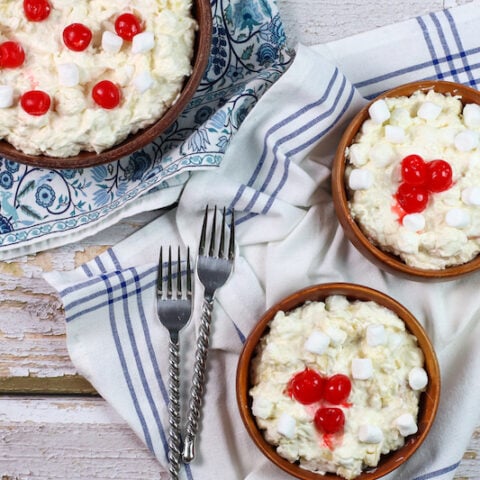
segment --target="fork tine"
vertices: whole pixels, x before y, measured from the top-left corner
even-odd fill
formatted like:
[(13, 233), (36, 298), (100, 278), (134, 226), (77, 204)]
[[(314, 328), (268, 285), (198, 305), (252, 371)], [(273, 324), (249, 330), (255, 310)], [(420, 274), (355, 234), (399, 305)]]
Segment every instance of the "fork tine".
[(157, 276), (157, 296), (162, 298), (163, 294), (163, 249), (164, 248), (160, 247), (159, 259), (158, 263)]
[(199, 255), (204, 255), (205, 253), (206, 232), (206, 231), (208, 219), (208, 204), (205, 209), (205, 210), (202, 227), (200, 240), (199, 247)]
[(219, 250), (218, 254), (219, 258), (223, 258), (224, 254), (225, 234), (225, 226), (226, 228), (225, 221), (225, 213), (226, 211), (224, 206), (223, 211), (222, 221), (221, 228), (221, 232)]
[(167, 288), (167, 297), (168, 299), (172, 298), (172, 263), (171, 248), (169, 245), (168, 257), (168, 261)]
[(235, 251), (235, 218), (234, 211), (233, 209), (231, 213), (230, 231), (229, 248), (228, 257), (229, 261), (234, 259)]
[(181, 268), (180, 247), (181, 246), (178, 246), (177, 259), (177, 299), (181, 299), (182, 297), (182, 287)]
[(192, 272), (190, 260), (190, 249), (191, 248), (187, 247), (187, 284), (186, 286), (187, 290), (186, 295), (187, 293), (187, 299), (191, 299), (192, 295), (192, 282), (191, 278), (192, 276)]
[(215, 244), (216, 223), (217, 213), (217, 208), (215, 205), (214, 210), (214, 214), (212, 222), (212, 227), (210, 239), (209, 254), (210, 258), (214, 256)]

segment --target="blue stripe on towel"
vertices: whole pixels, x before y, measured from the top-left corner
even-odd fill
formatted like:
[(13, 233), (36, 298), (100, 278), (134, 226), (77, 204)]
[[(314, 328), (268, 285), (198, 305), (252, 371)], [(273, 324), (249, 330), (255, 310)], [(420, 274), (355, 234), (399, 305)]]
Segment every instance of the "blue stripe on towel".
[(461, 461), (459, 461), (449, 466), (430, 473), (424, 474), (413, 479), (411, 480), (427, 480), (438, 477), (447, 473), (454, 471), (460, 465)]
[[(137, 395), (133, 386), (133, 384), (118, 331), (113, 304), (114, 302), (109, 299), (108, 303), (109, 307), (108, 310), (109, 318), (112, 334), (123, 373), (134, 408), (140, 423), (144, 436), (145, 443), (150, 450), (154, 450), (150, 434), (142, 411), (141, 411)], [(107, 288), (104, 290), (108, 292), (113, 290), (109, 278), (107, 275), (104, 279)]]

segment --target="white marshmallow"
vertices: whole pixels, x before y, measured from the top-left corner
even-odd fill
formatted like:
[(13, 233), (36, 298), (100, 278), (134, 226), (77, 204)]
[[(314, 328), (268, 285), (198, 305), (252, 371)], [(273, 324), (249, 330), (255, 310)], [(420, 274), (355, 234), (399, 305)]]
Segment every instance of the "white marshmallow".
[(339, 328), (335, 327), (328, 327), (326, 330), (327, 335), (330, 337), (330, 341), (334, 344), (339, 345), (343, 344), (347, 338), (348, 334), (343, 330)]
[(445, 218), (447, 225), (457, 228), (464, 228), (470, 224), (470, 215), (468, 211), (464, 209), (458, 208), (453, 208), (447, 212)]
[(373, 375), (373, 366), (370, 358), (353, 358), (352, 361), (351, 366), (352, 378), (360, 380), (365, 380), (369, 378)]
[(270, 400), (263, 397), (257, 397), (257, 396), (253, 398), (252, 407), (252, 412), (254, 416), (259, 418), (266, 419), (270, 416), (273, 410), (273, 404)]
[(412, 434), (417, 433), (418, 429), (417, 425), (412, 415), (408, 413), (400, 415), (395, 421), (395, 424), (399, 431), (401, 435), (405, 437)]
[(413, 214), (408, 214), (403, 217), (402, 221), (402, 225), (409, 230), (413, 232), (417, 232), (425, 228), (426, 221), (424, 215), (420, 213), (411, 213)]
[(66, 63), (58, 64), (57, 67), (59, 82), (62, 85), (68, 87), (73, 87), (79, 84), (80, 76), (79, 67), (74, 63), (70, 62)]
[(466, 104), (463, 109), (463, 117), (465, 125), (470, 128), (475, 128), (480, 127), (480, 106), (476, 104)]
[(360, 190), (367, 189), (371, 187), (373, 183), (373, 175), (370, 170), (357, 168), (352, 170), (349, 176), (349, 187), (353, 190)]
[(330, 337), (322, 332), (320, 331), (313, 331), (305, 342), (304, 347), (307, 351), (318, 354), (323, 354), (329, 346), (330, 342)]
[(119, 52), (123, 44), (123, 39), (115, 33), (108, 31), (104, 31), (102, 35), (102, 47), (105, 51), (115, 53)]
[(367, 161), (368, 147), (363, 144), (355, 143), (349, 147), (348, 152), (349, 159), (352, 164), (358, 167), (363, 166)]
[(360, 426), (358, 432), (358, 437), (361, 442), (371, 444), (375, 444), (380, 443), (383, 439), (383, 433), (381, 429), (377, 426), (365, 424)]
[(367, 327), (366, 332), (366, 336), (367, 344), (372, 347), (382, 345), (386, 343), (387, 338), (385, 330), (384, 325), (380, 324), (372, 324)]
[(391, 350), (395, 350), (396, 349), (403, 343), (403, 339), (401, 334), (394, 332), (389, 334), (388, 339), (388, 345)]
[(408, 381), (410, 386), (413, 390), (422, 390), (428, 383), (428, 377), (427, 373), (423, 368), (419, 367), (414, 367), (409, 373), (408, 377)]
[(368, 156), (375, 165), (380, 168), (384, 167), (392, 163), (396, 156), (395, 152), (393, 148), (390, 144), (386, 143), (379, 143), (371, 147), (368, 153)]
[(454, 144), (457, 149), (462, 152), (467, 152), (472, 150), (478, 146), (479, 142), (479, 138), (478, 133), (471, 130), (466, 130), (457, 134), (454, 139)]
[(12, 106), (14, 97), (13, 94), (13, 89), (11, 86), (7, 85), (0, 85), (0, 108), (8, 108)]
[(435, 120), (439, 115), (441, 113), (442, 107), (432, 102), (426, 101), (420, 107), (417, 112), (417, 116), (425, 120)]
[(403, 143), (405, 140), (405, 131), (402, 127), (390, 125), (386, 125), (385, 128), (385, 139), (390, 142), (396, 144)]
[(480, 204), (480, 186), (473, 186), (467, 188), (463, 190), (461, 195), (462, 201), (468, 205), (472, 205), (479, 206)]
[(154, 35), (152, 32), (144, 31), (134, 36), (132, 40), (132, 53), (136, 54), (137, 53), (144, 53), (154, 48), (155, 42)]
[(390, 112), (386, 102), (382, 99), (376, 101), (371, 104), (368, 110), (370, 117), (373, 122), (377, 124), (381, 124), (390, 118)]
[(292, 438), (295, 436), (296, 426), (296, 422), (294, 418), (287, 413), (283, 413), (280, 417), (277, 424), (277, 431), (282, 435), (288, 438)]
[(153, 78), (152, 77), (148, 71), (143, 71), (138, 75), (134, 78), (133, 82), (136, 89), (141, 93), (145, 92), (146, 91), (151, 88), (154, 82)]

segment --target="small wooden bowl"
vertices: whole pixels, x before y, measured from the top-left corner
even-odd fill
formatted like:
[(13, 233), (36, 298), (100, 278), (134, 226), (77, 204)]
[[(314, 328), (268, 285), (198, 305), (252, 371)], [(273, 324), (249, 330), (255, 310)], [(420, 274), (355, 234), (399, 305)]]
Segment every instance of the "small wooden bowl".
[(408, 265), (397, 256), (384, 251), (372, 243), (366, 236), (351, 215), (348, 203), (348, 194), (345, 182), (345, 174), (346, 164), (345, 151), (353, 142), (355, 137), (362, 125), (369, 118), (368, 107), (376, 100), (387, 97), (411, 96), (417, 90), (428, 91), (433, 90), (439, 93), (457, 95), (461, 97), (463, 103), (473, 103), (480, 104), (480, 92), (464, 85), (451, 82), (439, 81), (420, 81), (403, 85), (383, 93), (359, 111), (345, 131), (337, 148), (332, 167), (332, 192), (334, 205), (338, 219), (347, 237), (356, 248), (368, 259), (381, 268), (390, 273), (396, 274), (413, 280), (422, 281), (436, 280), (440, 281), (447, 280), (474, 272), (480, 268), (480, 255), (465, 264), (448, 267), (442, 270), (431, 270), (415, 268)]
[(184, 87), (175, 103), (167, 110), (161, 118), (148, 127), (128, 137), (122, 142), (100, 153), (82, 151), (78, 155), (64, 158), (60, 158), (43, 155), (28, 155), (18, 150), (6, 141), (0, 140), (0, 155), (17, 162), (40, 167), (59, 169), (85, 168), (115, 161), (142, 148), (154, 140), (174, 122), (190, 101), (198, 87), (207, 66), (211, 48), (212, 22), (210, 0), (193, 0), (192, 13), (198, 24), (198, 29), (196, 33), (192, 63), (192, 73), (185, 83)]
[(237, 402), (242, 420), (253, 441), (263, 454), (277, 466), (294, 477), (303, 480), (343, 480), (342, 477), (329, 473), (322, 475), (301, 468), (278, 455), (274, 447), (266, 441), (251, 411), (251, 399), (249, 392), (251, 385), (251, 363), (260, 340), (268, 331), (268, 325), (278, 311), (289, 311), (309, 301), (324, 301), (326, 297), (336, 294), (345, 295), (349, 300), (372, 301), (393, 311), (406, 324), (407, 330), (416, 337), (425, 357), (425, 366), (429, 379), (429, 383), (425, 392), (421, 394), (418, 419), (418, 432), (408, 437), (404, 446), (397, 450), (381, 457), (378, 466), (359, 475), (355, 480), (374, 480), (386, 475), (408, 460), (424, 441), (433, 423), (438, 408), (440, 393), (440, 375), (438, 362), (432, 345), (423, 328), (411, 313), (394, 299), (374, 289), (358, 285), (345, 283), (332, 283), (312, 286), (296, 292), (282, 300), (268, 310), (260, 319), (247, 338), (240, 356), (237, 369), (236, 386)]

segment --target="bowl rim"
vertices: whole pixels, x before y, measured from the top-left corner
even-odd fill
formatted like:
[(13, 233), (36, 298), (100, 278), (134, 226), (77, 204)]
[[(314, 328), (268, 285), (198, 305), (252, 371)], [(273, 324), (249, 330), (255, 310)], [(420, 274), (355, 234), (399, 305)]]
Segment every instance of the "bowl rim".
[(441, 270), (416, 268), (408, 265), (396, 255), (385, 252), (371, 242), (361, 229), (356, 221), (352, 218), (348, 204), (347, 189), (345, 183), (345, 171), (346, 165), (345, 150), (352, 142), (361, 125), (368, 117), (368, 108), (376, 101), (387, 97), (408, 96), (419, 90), (426, 91), (433, 90), (438, 92), (476, 99), (475, 103), (480, 104), (480, 92), (468, 86), (452, 82), (436, 80), (424, 80), (404, 84), (384, 92), (367, 103), (353, 118), (344, 132), (337, 147), (333, 161), (331, 182), (334, 207), (339, 221), (346, 235), (357, 250), (373, 263), (390, 273), (403, 276), (412, 280), (421, 281), (435, 280), (444, 281), (472, 273), (480, 268), (480, 255), (463, 264), (451, 266)]
[(186, 79), (183, 87), (177, 99), (156, 122), (134, 134), (129, 135), (124, 141), (100, 153), (85, 151), (70, 157), (54, 157), (46, 155), (30, 155), (18, 150), (5, 140), (0, 140), (0, 155), (10, 160), (31, 166), (55, 169), (67, 169), (86, 168), (113, 162), (142, 148), (150, 143), (173, 124), (192, 98), (200, 83), (207, 67), (210, 54), (213, 22), (211, 8), (209, 0), (192, 0), (192, 13), (198, 25), (195, 35), (194, 46), (194, 53), (192, 59), (192, 74)]
[(276, 454), (275, 448), (266, 441), (257, 425), (251, 410), (251, 399), (248, 392), (250, 387), (250, 363), (254, 355), (258, 342), (268, 329), (268, 325), (278, 311), (289, 311), (309, 301), (320, 301), (333, 294), (345, 295), (350, 300), (374, 301), (394, 311), (404, 322), (408, 330), (416, 337), (425, 357), (425, 368), (429, 376), (429, 383), (425, 392), (421, 394), (417, 433), (408, 437), (403, 447), (382, 457), (378, 466), (370, 471), (363, 472), (354, 480), (375, 480), (393, 471), (412, 456), (426, 438), (433, 424), (439, 406), (441, 383), (439, 363), (433, 346), (423, 327), (409, 310), (392, 297), (376, 289), (353, 283), (336, 282), (313, 285), (297, 291), (284, 298), (267, 310), (260, 318), (246, 339), (238, 361), (236, 377), (236, 399), (242, 421), (253, 442), (266, 457), (284, 471), (301, 480), (345, 480), (338, 475), (330, 473), (323, 475), (303, 469)]

